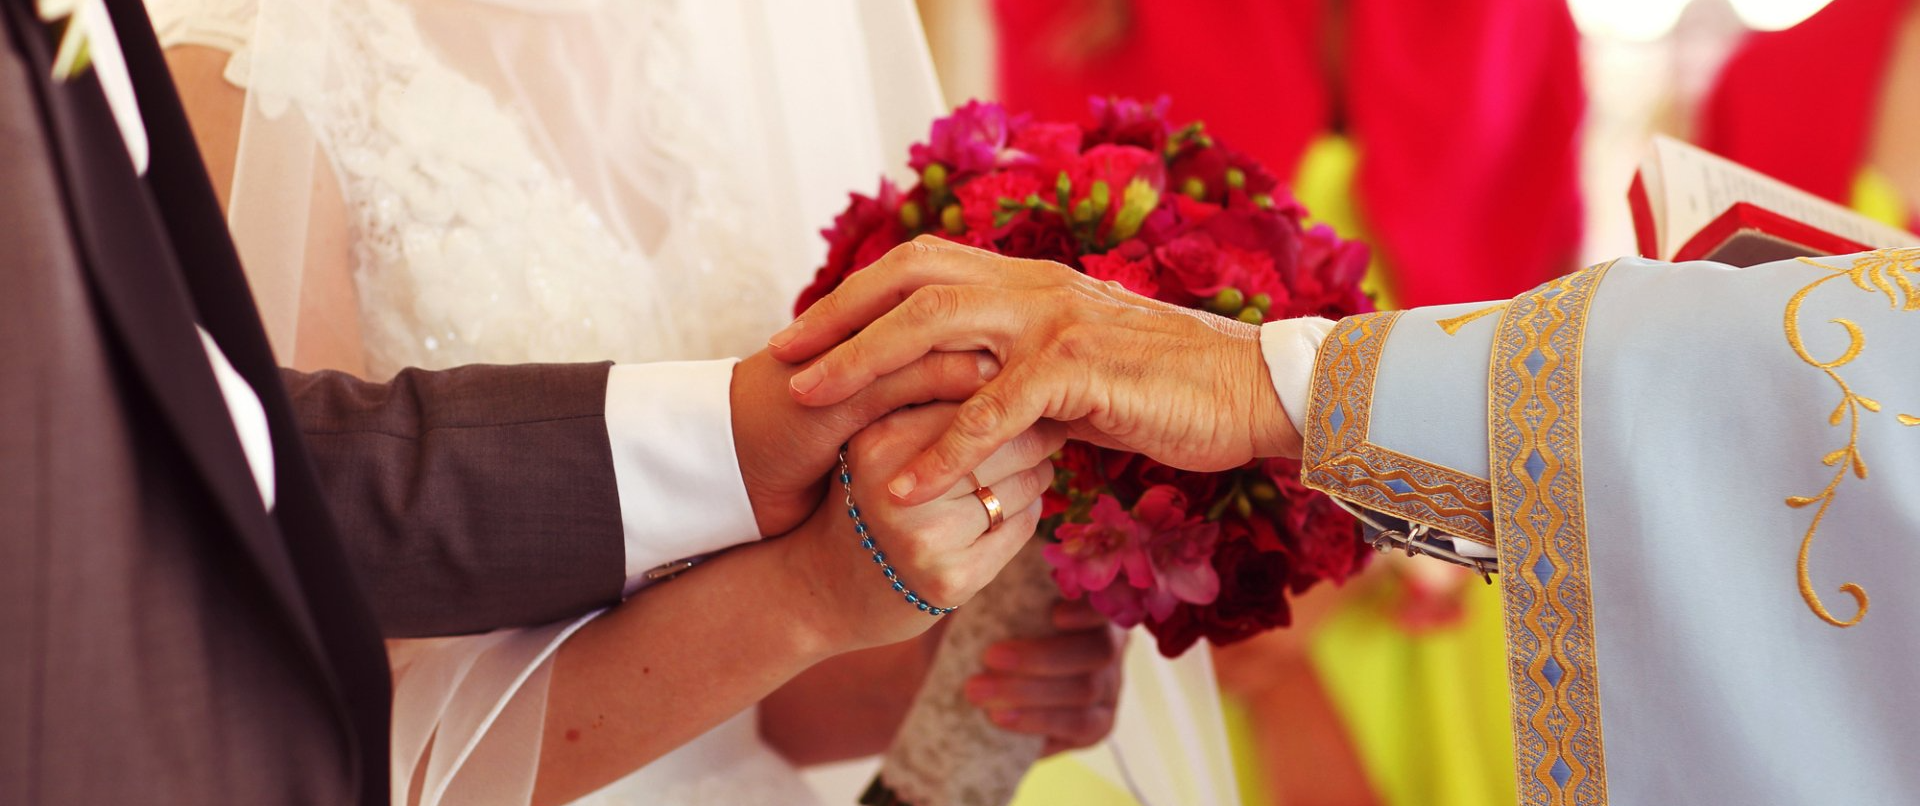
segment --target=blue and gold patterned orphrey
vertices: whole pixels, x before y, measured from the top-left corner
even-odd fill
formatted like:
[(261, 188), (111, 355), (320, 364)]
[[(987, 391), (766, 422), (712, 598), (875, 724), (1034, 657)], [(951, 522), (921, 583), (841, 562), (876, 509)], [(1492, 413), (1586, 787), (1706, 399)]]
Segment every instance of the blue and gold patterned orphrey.
[(1599, 698), (1594, 614), (1588, 558), (1581, 448), (1581, 369), (1586, 320), (1592, 297), (1609, 266), (1603, 265), (1564, 277), (1515, 299), (1504, 312), (1495, 336), (1489, 376), (1489, 421), (1492, 503), (1505, 598), (1517, 773), (1521, 803), (1530, 806), (1596, 806), (1607, 803), (1607, 784)]
[(1402, 311), (1366, 314), (1342, 319), (1323, 342), (1317, 357), (1309, 408), (1302, 480), (1307, 486), (1371, 509), (1489, 546), (1495, 545), (1490, 513), (1491, 490), (1487, 481), (1377, 445), (1368, 440), (1374, 387), (1383, 349)]

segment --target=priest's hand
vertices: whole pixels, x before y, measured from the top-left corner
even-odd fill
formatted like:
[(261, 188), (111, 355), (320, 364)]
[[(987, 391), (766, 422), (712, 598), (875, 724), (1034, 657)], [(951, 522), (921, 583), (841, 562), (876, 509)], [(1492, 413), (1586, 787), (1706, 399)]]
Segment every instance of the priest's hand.
[(734, 370), (730, 391), (736, 457), (761, 536), (783, 535), (804, 521), (820, 501), (824, 479), (837, 462), (840, 449), (861, 429), (903, 406), (935, 401), (960, 401), (979, 389), (997, 373), (1000, 365), (989, 355), (976, 352), (933, 353), (890, 370), (863, 388), (828, 405), (810, 406), (798, 404), (789, 391), (791, 377), (798, 369), (773, 359), (764, 351), (743, 360)]
[(1270, 381), (1256, 326), (1148, 299), (1055, 263), (1007, 258), (927, 236), (900, 247), (855, 275), (770, 341), (772, 357), (795, 363), (826, 354), (792, 378), (792, 395), (808, 406), (837, 406), (912, 362), (947, 351), (988, 351), (1004, 368), (963, 405), (950, 430), (892, 480), (887, 489), (903, 503), (920, 503), (939, 496), (1000, 445), (1043, 417), (1071, 423), (1073, 436), (1096, 444), (1142, 453), (1169, 465), (1197, 471), (1232, 468), (1255, 457), (1299, 456), (1301, 439), (1288, 419)]

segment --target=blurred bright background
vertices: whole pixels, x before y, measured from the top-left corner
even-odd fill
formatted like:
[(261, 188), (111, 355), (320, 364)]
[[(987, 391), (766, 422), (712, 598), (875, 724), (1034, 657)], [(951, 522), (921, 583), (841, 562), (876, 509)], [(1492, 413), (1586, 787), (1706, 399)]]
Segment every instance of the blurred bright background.
[[(1375, 245), (1374, 287), (1385, 305), (1440, 304), (1510, 296), (1558, 273), (1632, 252), (1634, 241), (1624, 193), (1653, 133), (1691, 141), (1878, 218), (1910, 228), (1920, 207), (1920, 0), (1227, 0), (1225, 0), (918, 0), (947, 99), (989, 98), (1049, 118), (1079, 119), (1088, 93), (1172, 97), (1174, 120), (1204, 119), (1211, 132), (1288, 176), (1313, 215)], [(1216, 652), (1245, 804), (1252, 806), (1504, 806), (1514, 801), (1498, 591), (1439, 564), (1384, 557), (1342, 589), (1314, 590), (1295, 604), (1296, 627)], [(1020, 806), (1106, 806), (1134, 801), (1065, 762), (1045, 762), (1023, 788)], [(855, 779), (872, 774), (870, 767), (825, 773)]]

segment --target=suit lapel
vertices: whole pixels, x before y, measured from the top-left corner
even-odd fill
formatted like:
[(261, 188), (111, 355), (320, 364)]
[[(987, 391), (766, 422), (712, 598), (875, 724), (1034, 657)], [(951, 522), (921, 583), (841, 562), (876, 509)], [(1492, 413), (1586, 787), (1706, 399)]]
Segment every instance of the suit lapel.
[(377, 626), (345, 553), (304, 444), (241, 265), (163, 57), (140, 0), (106, 0), (143, 114), (153, 155), (145, 179), (181, 267), (186, 287), (205, 327), (262, 402), (272, 435), (278, 495), (274, 513), (282, 537), (273, 543), (290, 555), (305, 601), (317, 606), (300, 611), (313, 620), (344, 695), (363, 757), (369, 762), (361, 777), (367, 803), (384, 802), (390, 690), (388, 666)]
[[(318, 661), (326, 660), (302, 599), (294, 569), (261, 500), (194, 326), (196, 318), (168, 240), (132, 167), (112, 115), (91, 71), (55, 85), (44, 66), (37, 77), (59, 174), (65, 190), (76, 243), (108, 325), (226, 517)], [(50, 65), (49, 43), (28, 1), (3, 0), (31, 64)], [(155, 163), (174, 159), (177, 155), (165, 146), (155, 152)]]

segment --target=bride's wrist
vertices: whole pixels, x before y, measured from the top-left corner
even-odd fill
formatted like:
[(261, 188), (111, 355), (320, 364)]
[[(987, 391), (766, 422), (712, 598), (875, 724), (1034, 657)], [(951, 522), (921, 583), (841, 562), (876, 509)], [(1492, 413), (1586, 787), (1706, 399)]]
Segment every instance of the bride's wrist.
[(834, 536), (814, 533), (828, 525), (816, 514), (787, 535), (761, 544), (768, 552), (774, 568), (768, 576), (769, 583), (778, 593), (775, 601), (783, 603), (800, 649), (822, 660), (864, 646), (851, 628), (835, 574), (837, 569), (822, 561), (818, 551)]

